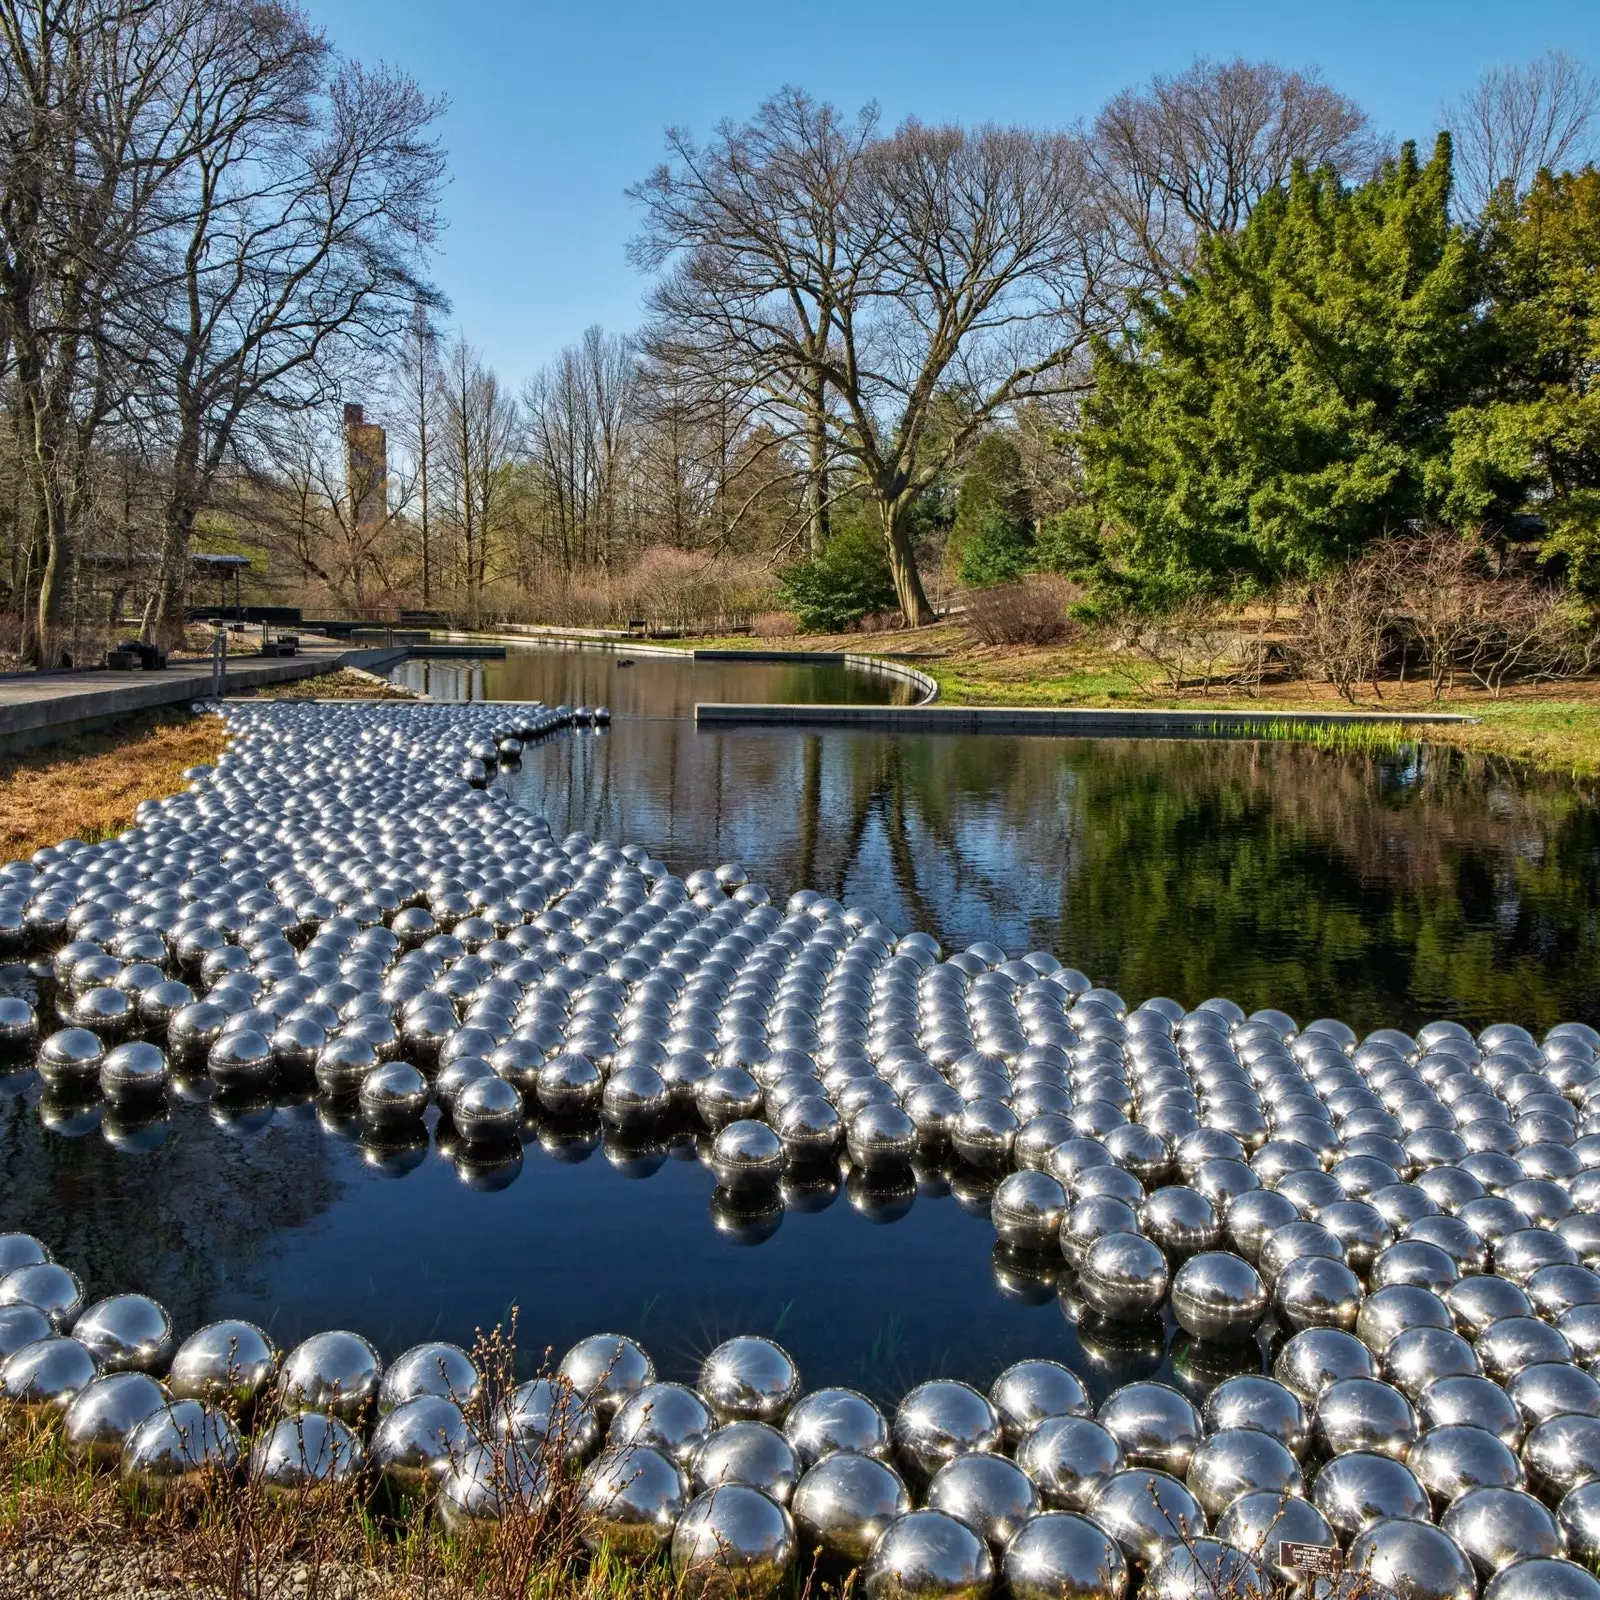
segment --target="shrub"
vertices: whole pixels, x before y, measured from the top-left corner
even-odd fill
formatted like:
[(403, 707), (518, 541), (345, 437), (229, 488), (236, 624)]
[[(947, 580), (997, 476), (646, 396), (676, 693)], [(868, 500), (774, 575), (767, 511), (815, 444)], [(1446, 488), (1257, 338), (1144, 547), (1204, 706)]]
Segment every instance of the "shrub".
[(966, 621), (972, 632), (986, 645), (1050, 644), (1064, 641), (1072, 630), (1066, 610), (1079, 596), (1075, 586), (1056, 576), (1038, 576), (1025, 581), (1000, 584), (974, 590), (966, 597)]
[(881, 535), (865, 521), (841, 526), (819, 554), (790, 566), (781, 573), (778, 594), (782, 603), (798, 617), (802, 630), (810, 632), (839, 632), (855, 628), (864, 616), (896, 607), (898, 603)]
[(780, 610), (756, 612), (751, 619), (751, 631), (758, 638), (782, 638), (791, 637), (799, 631), (799, 621), (792, 612)]
[(1033, 536), (1027, 524), (998, 503), (991, 503), (983, 507), (961, 549), (958, 570), (961, 582), (974, 587), (1015, 583), (1032, 565), (1035, 552)]
[(1306, 674), (1323, 677), (1352, 704), (1363, 682), (1381, 699), (1380, 670), (1393, 661), (1403, 673), (1413, 659), (1425, 669), (1434, 701), (1453, 689), (1460, 672), (1497, 698), (1511, 681), (1547, 681), (1575, 676), (1592, 669), (1597, 643), (1594, 620), (1583, 603), (1526, 575), (1499, 570), (1484, 545), (1445, 528), (1378, 540), (1359, 560), (1337, 569), (1312, 587), (1301, 609), (1294, 644)]

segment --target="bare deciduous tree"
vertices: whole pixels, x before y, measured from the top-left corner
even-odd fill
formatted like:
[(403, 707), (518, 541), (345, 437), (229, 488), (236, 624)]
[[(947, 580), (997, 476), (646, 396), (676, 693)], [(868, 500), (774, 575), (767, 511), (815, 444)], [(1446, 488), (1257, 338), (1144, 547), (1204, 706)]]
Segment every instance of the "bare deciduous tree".
[(1236, 58), (1225, 63), (1201, 58), (1176, 77), (1155, 76), (1146, 87), (1117, 93), (1095, 119), (1092, 146), (1096, 169), (1132, 264), (1159, 284), (1170, 284), (1188, 268), (1200, 239), (1240, 228), (1263, 195), (1287, 181), (1294, 161), (1352, 169), (1370, 162), (1367, 115), (1356, 103), (1324, 83), (1314, 70), (1300, 71)]
[(440, 481), (445, 494), (446, 515), (457, 535), (460, 585), (470, 626), (478, 623), (484, 586), (490, 579), (490, 544), (509, 493), (509, 476), (519, 424), (517, 404), (471, 346), (458, 337), (442, 365), (440, 389)]
[(1592, 160), (1600, 150), (1600, 78), (1566, 51), (1551, 51), (1525, 66), (1501, 66), (1485, 72), (1474, 88), (1443, 110), (1442, 118), (1454, 135), (1457, 190), (1464, 215), (1478, 218), (1503, 187), (1513, 199), (1523, 194), (1543, 167), (1556, 171)]
[(1029, 396), (1062, 392), (1083, 383), (1078, 360), (1111, 308), (1110, 256), (1082, 139), (1074, 135), (907, 124), (881, 137), (870, 109), (851, 122), (789, 89), (743, 126), (723, 125), (705, 148), (673, 134), (672, 160), (636, 190), (647, 215), (636, 258), (664, 272), (651, 301), (656, 324), (683, 347), (701, 350), (764, 394), (775, 417), (800, 429), (817, 416), (806, 397), (820, 393), (829, 456), (845, 464), (877, 513), (904, 618), (915, 625), (932, 618), (911, 545), (914, 505), (980, 429)]
[(213, 478), (231, 451), (247, 447), (241, 432), (252, 417), (324, 405), (334, 395), (329, 376), (354, 355), (380, 353), (403, 334), (418, 304), (434, 299), (418, 268), (435, 235), (443, 158), (432, 131), (441, 108), (404, 75), (339, 61), (298, 13), (241, 0), (213, 0), (204, 26), (193, 31), (197, 60), (182, 88), (181, 109), (196, 131), (197, 158), (186, 166), (172, 221), (173, 266), (144, 335), (158, 362), (153, 411), (173, 442), (156, 623), (180, 618), (190, 537)]

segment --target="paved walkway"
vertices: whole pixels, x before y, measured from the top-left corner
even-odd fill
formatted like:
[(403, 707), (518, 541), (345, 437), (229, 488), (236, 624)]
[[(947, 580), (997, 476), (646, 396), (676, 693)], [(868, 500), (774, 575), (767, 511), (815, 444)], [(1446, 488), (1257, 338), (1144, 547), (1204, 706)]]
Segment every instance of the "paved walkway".
[[(134, 712), (211, 696), (212, 674), (210, 661), (179, 664), (158, 672), (90, 670), (47, 674), (20, 674), (0, 677), (0, 746), (36, 742), (66, 728), (107, 723)], [(329, 641), (303, 642), (299, 655), (284, 658), (229, 654), (224, 692), (295, 680), (348, 666), (380, 670), (407, 655), (406, 647), (353, 649)]]

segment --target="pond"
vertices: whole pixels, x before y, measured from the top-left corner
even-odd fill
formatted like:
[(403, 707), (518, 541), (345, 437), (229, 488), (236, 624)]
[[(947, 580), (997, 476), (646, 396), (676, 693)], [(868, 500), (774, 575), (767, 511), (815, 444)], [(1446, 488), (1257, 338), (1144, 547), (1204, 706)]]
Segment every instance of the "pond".
[[(804, 886), (873, 908), (894, 927), (927, 929), (952, 948), (987, 939), (1016, 954), (1039, 947), (1134, 999), (1166, 993), (1188, 1005), (1224, 993), (1248, 1009), (1277, 1005), (1301, 1019), (1337, 1015), (1361, 1032), (1449, 1015), (1474, 1025), (1510, 1019), (1531, 1027), (1600, 1017), (1600, 813), (1593, 796), (1566, 780), (1437, 746), (1405, 746), (1383, 753), (1328, 750), (1287, 742), (1076, 739), (695, 728), (695, 701), (843, 698), (837, 687), (807, 674), (829, 671), (881, 691), (889, 681), (837, 669), (641, 662), (620, 672), (603, 651), (512, 649), (504, 662), (471, 663), (474, 695), (496, 699), (533, 692), (550, 703), (609, 702), (617, 718), (607, 733), (548, 741), (500, 780), (521, 804), (548, 818), (554, 830), (643, 843), (678, 872), (737, 859), (778, 898)], [(465, 665), (431, 661), (402, 668), (395, 677), (414, 683), (423, 667), (436, 697), (463, 698)]]
[[(701, 667), (643, 658), (631, 669), (596, 651), (517, 650), (504, 662), (415, 664), (396, 674), (436, 693), (610, 704), (612, 728), (549, 737), (497, 781), (554, 827), (646, 844), (677, 872), (738, 858), (778, 898), (806, 884), (957, 945), (988, 938), (1014, 952), (1043, 947), (1135, 1000), (1164, 992), (1192, 1006), (1210, 994), (1345, 1019), (1359, 1030), (1450, 1014), (1472, 1023), (1600, 1018), (1600, 813), (1575, 786), (1425, 745), (1376, 756), (1285, 745), (694, 730), (695, 700), (899, 693), (888, 681), (753, 664)], [(470, 1342), (517, 1307), (522, 1367), (608, 1326), (640, 1338), (666, 1378), (692, 1378), (706, 1351), (735, 1331), (774, 1336), (794, 1352), (807, 1383), (849, 1382), (886, 1401), (940, 1372), (984, 1383), (1012, 1358), (1053, 1355), (1078, 1369), (1098, 1391), (1155, 1371), (1196, 1389), (1219, 1374), (1167, 1329), (1114, 1334), (1081, 1322), (1081, 1301), (1063, 1262), (1015, 1257), (995, 1245), (986, 1180), (950, 1160), (875, 1186), (853, 1171), (812, 1177), (753, 1207), (721, 1194), (686, 1128), (641, 1146), (598, 1131), (530, 1121), (514, 1155), (478, 1164), (440, 1133), (435, 1109), (412, 1138), (380, 1143), (311, 1098), (233, 1105), (190, 1083), (151, 1121), (49, 1102), (30, 1073), (0, 1083), (0, 1227), (36, 1231), (84, 1276), (90, 1294), (136, 1288), (162, 1299), (184, 1331), (216, 1316), (248, 1316), (287, 1344), (327, 1326), (358, 1328), (388, 1356), (425, 1337)], [(1259, 1363), (1263, 1349), (1247, 1344), (1233, 1360)]]

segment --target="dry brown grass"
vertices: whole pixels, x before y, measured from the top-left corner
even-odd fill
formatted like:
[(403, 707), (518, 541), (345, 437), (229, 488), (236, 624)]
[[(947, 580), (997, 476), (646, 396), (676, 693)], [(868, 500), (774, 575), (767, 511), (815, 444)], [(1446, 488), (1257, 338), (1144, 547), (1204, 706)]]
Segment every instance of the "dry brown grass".
[[(109, 1471), (91, 1469), (65, 1451), (60, 1415), (0, 1410), (0, 1597), (34, 1600), (682, 1600), (665, 1559), (632, 1564), (604, 1548), (592, 1554), (583, 1547), (582, 1484), (575, 1465), (563, 1467), (564, 1441), (558, 1434), (529, 1456), (523, 1447), (494, 1445), (494, 1477), (506, 1513), (462, 1538), (449, 1534), (421, 1500), (398, 1494), (365, 1472), (296, 1492), (272, 1492), (246, 1466), (193, 1475), (180, 1495), (152, 1501)], [(496, 1329), (479, 1339), (473, 1353), (485, 1377), (484, 1390), (463, 1409), (480, 1438), (492, 1439), (515, 1382), (515, 1337)], [(232, 1420), (259, 1441), (284, 1414), (270, 1393), (249, 1417)], [(544, 1486), (531, 1500), (521, 1497), (513, 1451)]]
[(225, 744), (226, 730), (218, 717), (195, 717), (186, 712), (158, 711), (131, 716), (115, 727), (68, 734), (50, 744), (0, 754), (0, 858), (13, 859), (70, 836), (93, 842), (131, 826), (135, 808), (142, 800), (169, 795), (181, 787), (181, 772), (192, 764), (213, 763)]

